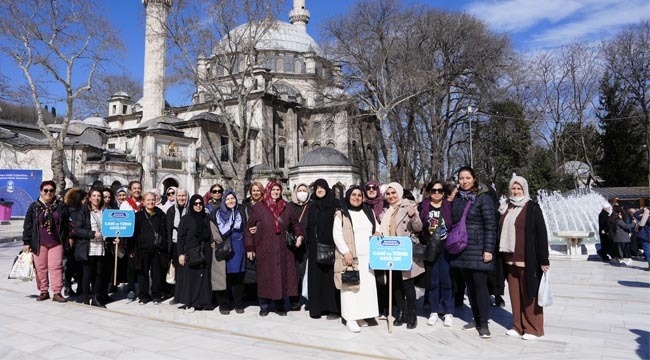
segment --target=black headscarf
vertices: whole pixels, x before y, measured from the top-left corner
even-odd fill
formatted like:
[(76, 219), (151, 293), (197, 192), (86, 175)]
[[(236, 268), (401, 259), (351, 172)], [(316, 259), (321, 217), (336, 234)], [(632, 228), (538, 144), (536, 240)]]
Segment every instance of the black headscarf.
[(363, 211), (372, 225), (372, 234), (376, 233), (375, 232), (375, 215), (373, 210), (370, 205), (364, 202), (359, 206), (354, 206), (350, 203), (350, 199), (351, 195), (354, 190), (360, 190), (363, 196), (364, 192), (361, 186), (356, 185), (352, 185), (346, 192), (344, 201), (342, 203), (342, 211), (345, 216), (350, 217), (349, 213), (350, 211), (354, 212)]
[[(189, 201), (189, 215), (193, 218), (196, 231), (197, 237), (200, 238), (204, 235), (203, 232), (209, 230), (206, 225), (205, 219), (207, 215), (204, 208), (203, 201), (203, 197), (198, 194), (194, 194)], [(197, 212), (197, 208), (193, 205), (195, 201), (200, 201), (202, 205), (200, 209)]]
[[(335, 210), (340, 207), (340, 202), (335, 198), (332, 190), (325, 179), (318, 179), (313, 183), (314, 192), (311, 198), (313, 205), (309, 212), (308, 224), (310, 224), (308, 234), (309, 240), (316, 240), (321, 243), (326, 244), (334, 244), (332, 232)], [(316, 194), (317, 187), (322, 187), (327, 193), (320, 199)]]

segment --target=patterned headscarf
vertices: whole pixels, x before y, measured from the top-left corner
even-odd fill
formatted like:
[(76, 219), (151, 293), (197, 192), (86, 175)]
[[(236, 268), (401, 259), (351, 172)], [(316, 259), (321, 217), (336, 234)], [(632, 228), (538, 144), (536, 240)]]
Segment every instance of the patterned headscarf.
[[(229, 236), (231, 231), (234, 229), (241, 229), (242, 220), (241, 216), (238, 210), (237, 198), (235, 192), (232, 190), (226, 190), (223, 195), (221, 203), (216, 215), (217, 217), (217, 222), (219, 229), (220, 233), (225, 237)], [(226, 204), (226, 198), (230, 195), (235, 196), (235, 206), (232, 208), (228, 208)]]
[(279, 182), (275, 181), (270, 181), (267, 185), (265, 189), (264, 202), (265, 206), (270, 210), (274, 217), (274, 222), (275, 226), (274, 229), (275, 234), (279, 234), (281, 231), (281, 227), (280, 223), (279, 218), (286, 206), (285, 200), (280, 196), (280, 198), (276, 200), (272, 198), (271, 193), (272, 188), (276, 186), (282, 190), (282, 187)]

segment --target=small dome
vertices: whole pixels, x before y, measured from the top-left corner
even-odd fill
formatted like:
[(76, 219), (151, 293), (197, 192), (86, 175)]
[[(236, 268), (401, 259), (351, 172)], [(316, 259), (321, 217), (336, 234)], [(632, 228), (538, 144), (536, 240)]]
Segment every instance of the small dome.
[(121, 91), (119, 91), (115, 93), (111, 96), (111, 99), (122, 98), (126, 99), (130, 99), (130, 97), (127, 92)]
[[(296, 26), (286, 22), (279, 21), (275, 21), (275, 24), (270, 27), (256, 45), (256, 50), (283, 50), (299, 52), (303, 53), (312, 51), (320, 55), (322, 51), (315, 41), (307, 32)], [(250, 24), (246, 23), (232, 30), (232, 37), (236, 39), (242, 37), (238, 34), (242, 32), (248, 32)]]
[(107, 123), (103, 118), (99, 117), (89, 117), (83, 120), (83, 124), (91, 126), (103, 128), (107, 128), (109, 127)]
[(345, 166), (351, 166), (352, 164), (348, 158), (344, 154), (337, 150), (329, 147), (320, 147), (309, 152), (304, 155), (303, 159), (299, 162), (298, 166), (318, 166), (322, 165)]

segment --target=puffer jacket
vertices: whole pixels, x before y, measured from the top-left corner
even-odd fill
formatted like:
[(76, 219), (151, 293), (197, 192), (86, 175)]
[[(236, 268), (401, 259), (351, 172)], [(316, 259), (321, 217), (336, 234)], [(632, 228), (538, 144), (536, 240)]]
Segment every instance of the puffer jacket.
[[(474, 201), (470, 207), (466, 220), (467, 231), (468, 235), (468, 244), (466, 249), (459, 254), (451, 255), (451, 266), (456, 268), (488, 271), (493, 269), (495, 263), (494, 259), (496, 240), (497, 226), (497, 222), (495, 217), (494, 204), (487, 191), (479, 191)], [(452, 204), (452, 213), (453, 223), (457, 224), (460, 220), (468, 200), (464, 199), (457, 195)], [(493, 253), (493, 260), (487, 263), (483, 261), (483, 252)]]

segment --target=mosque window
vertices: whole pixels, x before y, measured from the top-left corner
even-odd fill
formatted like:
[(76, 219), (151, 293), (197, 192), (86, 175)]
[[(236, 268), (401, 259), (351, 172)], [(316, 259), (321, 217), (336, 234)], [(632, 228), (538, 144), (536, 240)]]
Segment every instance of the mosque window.
[(292, 56), (285, 56), (284, 61), (284, 72), (287, 73), (295, 73), (295, 64), (294, 57)]
[(221, 148), (220, 146), (221, 151), (220, 160), (223, 161), (228, 161), (229, 159), (229, 144), (228, 137), (226, 136), (221, 136)]
[(112, 105), (111, 114), (114, 115), (115, 115), (117, 111), (117, 107), (116, 105)]
[(282, 145), (278, 147), (278, 168), (284, 168), (285, 166), (285, 146)]
[(123, 105), (122, 110), (122, 114), (127, 114), (128, 107), (127, 105)]

